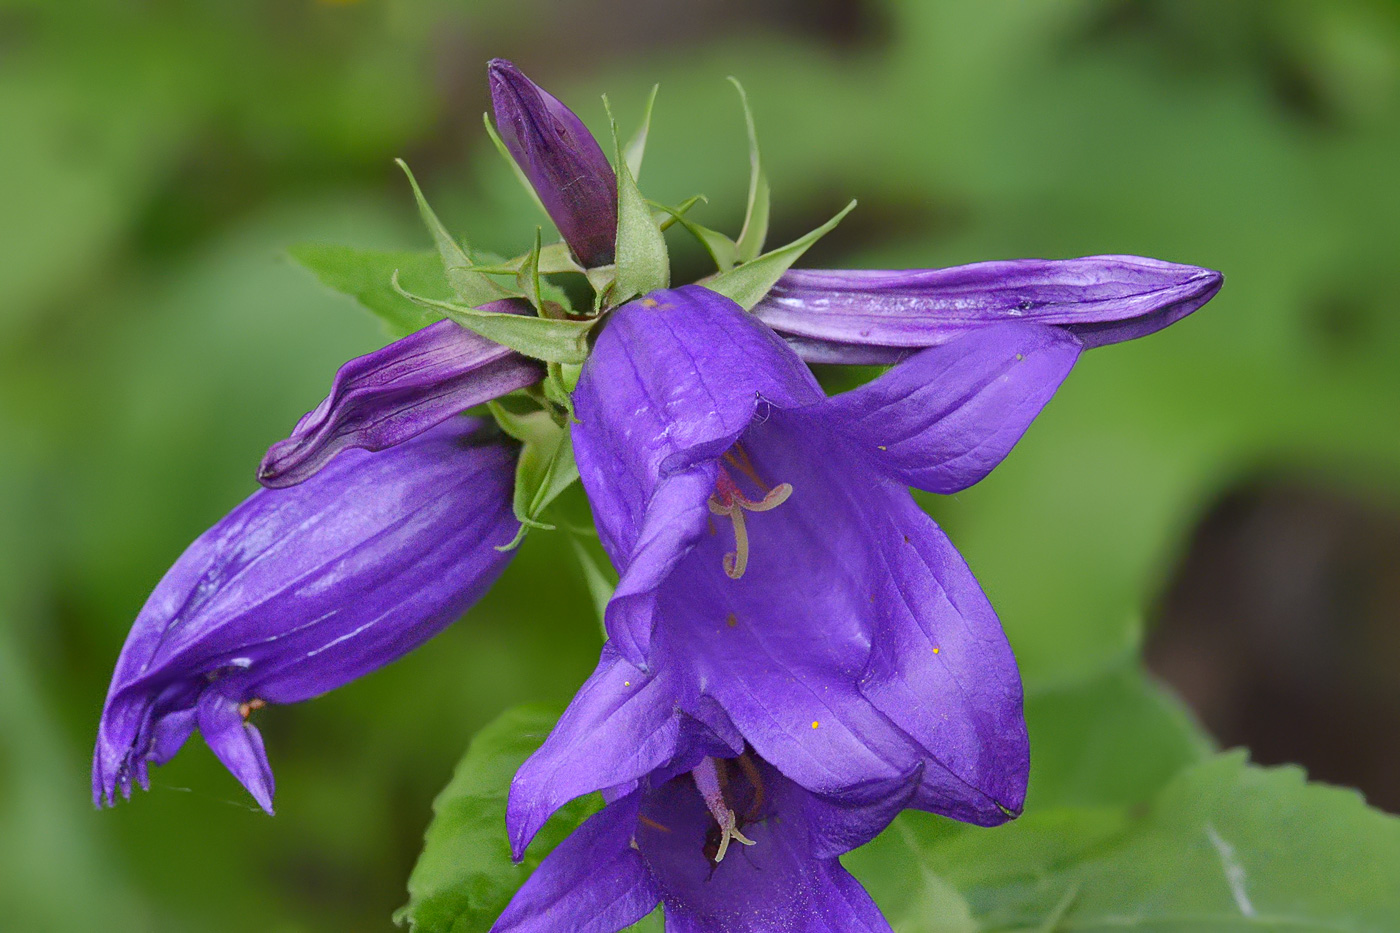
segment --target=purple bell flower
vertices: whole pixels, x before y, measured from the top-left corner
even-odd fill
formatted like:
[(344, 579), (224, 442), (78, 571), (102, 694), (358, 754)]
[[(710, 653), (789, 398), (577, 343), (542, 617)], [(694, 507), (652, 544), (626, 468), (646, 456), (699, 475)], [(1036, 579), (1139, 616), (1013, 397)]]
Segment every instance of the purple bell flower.
[(1145, 336), (1176, 322), (1209, 301), (1221, 288), (1224, 276), (1211, 270), (1140, 257), (1108, 255), (1058, 261), (1032, 259), (988, 262), (933, 270), (793, 270), (786, 273), (752, 312), (790, 341), (806, 361), (828, 363), (885, 364), (896, 362), (918, 349), (939, 345), (977, 328), (1006, 321), (1032, 321), (1064, 327), (1090, 348)]
[(561, 102), (535, 84), (508, 60), (496, 59), (488, 64), (488, 76), (496, 122), (502, 141), (524, 173), (579, 263), (586, 268), (608, 265), (614, 261), (618, 208), (616, 174), (599, 145), (579, 118)]
[(660, 903), (665, 907), (667, 933), (889, 933), (890, 928), (866, 891), (839, 863), (838, 856), (874, 838), (905, 805), (918, 781), (915, 774), (852, 790), (836, 799), (804, 790), (750, 750), (709, 755), (692, 747), (690, 755), (606, 795), (610, 802), (549, 854), (518, 892), (494, 926), (491, 933), (613, 933), (644, 917)]
[(148, 765), (168, 762), (197, 727), (212, 750), (269, 813), (272, 808), (273, 778), (258, 730), (248, 721), (249, 713), (267, 703), (292, 703), (318, 696), (397, 659), (450, 624), (484, 593), (512, 556), (495, 548), (510, 541), (516, 529), (510, 502), (515, 454), (509, 445), (482, 435), (479, 422), (463, 418), (438, 426), (386, 452), (347, 451), (314, 477), (288, 490), (259, 490), (196, 540), (160, 581), (140, 613), (120, 654), (101, 717), (93, 767), (93, 796), (99, 805), (130, 795), (133, 782), (148, 787)]
[[(337, 371), (329, 396), (298, 421), (290, 437), (271, 445), (259, 468), (258, 479), (264, 485), (274, 489), (299, 483), (323, 467), (338, 452), (351, 446), (375, 451), (394, 446), (471, 407), (541, 381), (545, 366), (448, 321), (440, 321), (398, 340), (377, 351), (349, 361)], [(489, 311), (526, 313), (530, 308), (524, 300), (507, 299), (484, 306)]]
[(1082, 348), (1077, 336), (1039, 323), (994, 324), (918, 354), (860, 389), (828, 399), (797, 355), (773, 332), (726, 298), (697, 286), (653, 293), (614, 312), (585, 365), (575, 395), (574, 449), (603, 543), (622, 575), (606, 617), (610, 638), (601, 663), (541, 749), (519, 770), (512, 788), (507, 822), (517, 857), (554, 809), (576, 796), (642, 779), (685, 748), (687, 723), (698, 723), (728, 741), (734, 755), (746, 747), (806, 792), (833, 798), (918, 773), (907, 805), (988, 826), (1018, 814), (1027, 788), (1028, 750), (1018, 669), (995, 613), (966, 565), (941, 530), (913, 501), (907, 486), (950, 494), (977, 482), (1004, 457), (1066, 376)]

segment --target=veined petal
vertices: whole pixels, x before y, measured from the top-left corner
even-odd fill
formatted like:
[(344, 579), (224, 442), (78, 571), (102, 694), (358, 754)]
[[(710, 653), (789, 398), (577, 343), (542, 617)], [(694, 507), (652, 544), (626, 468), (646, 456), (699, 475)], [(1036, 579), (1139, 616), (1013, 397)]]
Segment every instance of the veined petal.
[(869, 842), (879, 835), (902, 810), (911, 806), (915, 793), (919, 788), (924, 767), (921, 763), (906, 774), (885, 780), (867, 782), (846, 789), (838, 796), (826, 796), (814, 794), (794, 795), (801, 802), (808, 826), (812, 854), (819, 858), (834, 858)]
[(634, 664), (644, 664), (650, 632), (654, 588), (705, 527), (705, 501), (713, 487), (714, 463), (752, 422), (770, 409), (812, 404), (824, 397), (808, 369), (772, 331), (756, 323), (730, 300), (697, 286), (654, 292), (613, 312), (584, 367), (574, 397), (577, 421), (572, 428), (576, 461), (606, 548), (622, 574), (619, 595), (608, 612), (609, 629), (621, 650)]
[(1077, 338), (1061, 329), (1036, 323), (1000, 323), (966, 333), (954, 341), (922, 351), (862, 387), (829, 399), (826, 405), (831, 423), (847, 432), (871, 461), (909, 485), (937, 493), (953, 493), (976, 483), (1002, 461), (1067, 376), (1082, 348)]
[(1028, 780), (1029, 750), (1018, 667), (996, 614), (965, 562), (935, 523), (907, 497), (896, 527), (889, 528), (878, 549), (886, 564), (884, 573), (873, 579), (872, 606), (878, 616), (868, 665), (858, 688), (871, 704), (920, 745), (929, 761), (911, 805), (982, 826), (999, 824), (1020, 813)]
[(1060, 326), (1079, 336), (1086, 348), (1142, 337), (1180, 320), (1210, 300), (1223, 285), (1223, 276), (1216, 271), (1141, 257), (1108, 255), (1057, 261), (1035, 259), (986, 262), (934, 270), (791, 270), (752, 311), (763, 321), (794, 341), (803, 358), (813, 362), (892, 364), (917, 349), (942, 344), (971, 330), (1002, 321), (1031, 321)]
[[(812, 796), (761, 759), (754, 766), (763, 790), (755, 793), (741, 773), (731, 767), (727, 796), (752, 846), (732, 847), (722, 863), (712, 862), (707, 845), (713, 837), (714, 820), (689, 775), (666, 782), (644, 796), (636, 836), (637, 848), (656, 883), (665, 906), (668, 933), (889, 933), (889, 926), (865, 890), (841, 866), (833, 854), (814, 852), (811, 839), (824, 831), (811, 820), (827, 814), (822, 805), (813, 803)], [(736, 794), (736, 783), (745, 785), (744, 793)], [(867, 828), (877, 833), (883, 826)]]
[[(544, 366), (448, 321), (441, 321), (343, 365), (335, 376), (330, 394), (313, 410), (299, 420), (290, 437), (271, 445), (259, 468), (258, 479), (265, 487), (278, 488), (298, 484), (321, 468), (341, 450), (353, 447), (376, 451), (396, 445), (473, 406), (542, 380)], [(526, 302), (510, 299), (486, 307), (493, 311), (525, 313), (530, 310)]]
[(507, 824), (514, 858), (520, 860), (531, 839), (560, 806), (582, 795), (635, 780), (664, 765), (676, 752), (681, 729), (673, 676), (650, 676), (621, 657), (611, 646), (605, 644), (599, 666), (581, 688), (543, 745), (522, 765), (512, 782), (507, 809)]
[(646, 916), (660, 903), (660, 893), (638, 850), (630, 845), (637, 822), (638, 796), (634, 794), (615, 801), (587, 820), (547, 856), (513, 898), (493, 927), (490, 933), (616, 933)]
[(511, 557), (495, 547), (510, 541), (516, 526), (510, 506), (514, 451), (503, 442), (480, 439), (477, 422), (460, 418), (382, 453), (349, 451), (307, 482), (286, 490), (259, 490), (193, 543), (159, 583), (136, 620), (117, 663), (100, 723), (93, 772), (94, 798), (100, 803), (144, 780), (147, 762), (162, 763), (173, 754), (197, 721), (210, 743), (257, 797), (271, 796), (271, 782), (253, 762), (262, 754), (255, 733), (233, 731), (229, 708), (241, 718), (264, 702), (289, 703), (319, 695), (398, 658), (451, 623), (486, 590)]
[(599, 145), (581, 121), (570, 109), (530, 80), (508, 60), (496, 59), (489, 63), (488, 75), (495, 116), (501, 139), (534, 188), (564, 239), (585, 269), (613, 263), (617, 230), (618, 203), (616, 174)]
[(265, 812), (273, 814), (272, 802), (275, 784), (260, 732), (241, 714), (238, 703), (215, 692), (204, 692), (197, 706), (197, 719), (200, 731), (207, 744), (222, 764), (245, 786)]

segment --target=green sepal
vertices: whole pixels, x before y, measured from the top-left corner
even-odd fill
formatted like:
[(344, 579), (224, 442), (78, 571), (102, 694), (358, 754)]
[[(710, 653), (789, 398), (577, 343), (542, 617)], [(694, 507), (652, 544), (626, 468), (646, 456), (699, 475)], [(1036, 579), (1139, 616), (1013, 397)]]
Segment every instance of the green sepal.
[(755, 123), (745, 90), (737, 78), (731, 76), (727, 79), (733, 84), (738, 92), (745, 118), (749, 150), (750, 178), (745, 220), (736, 244), (739, 262), (749, 262), (761, 254), (768, 229), (770, 210), (770, 190), (768, 181), (763, 171)]
[(677, 222), (685, 214), (698, 203), (702, 202), (709, 203), (705, 196), (697, 194), (688, 198), (675, 208), (647, 199), (648, 205), (657, 209), (660, 213), (654, 216), (660, 230), (664, 232)]
[(670, 277), (669, 259), (665, 240), (627, 165), (617, 133), (616, 123), (605, 96), (616, 156), (616, 171), (618, 182), (618, 224), (615, 248), (615, 275), (608, 297), (610, 305), (617, 306), (636, 296), (668, 286)]
[(538, 312), (542, 313), (543, 309), (541, 297), (540, 262), (541, 246), (541, 230), (537, 225), (533, 248), (526, 256), (517, 273), (517, 283), (525, 297)]
[(412, 188), (422, 220), (429, 230), (441, 257), (448, 283), (459, 300), (465, 304), (475, 306), (506, 297), (512, 297), (513, 293), (492, 280), (476, 268), (468, 253), (448, 232), (428, 203), (412, 172), (402, 159), (395, 159), (396, 163), (405, 173)]
[(546, 400), (554, 405), (565, 413), (567, 423), (572, 423), (575, 419), (571, 394), (577, 383), (582, 367), (576, 364), (548, 363), (546, 377), (542, 383), (542, 389)]
[(635, 181), (639, 180), (654, 104), (659, 88), (659, 84), (655, 84), (651, 90), (647, 102), (642, 122), (627, 143), (625, 149), (625, 161)]
[(616, 576), (607, 565), (606, 561), (600, 561), (593, 551), (601, 550), (596, 544), (596, 538), (592, 541), (586, 541), (583, 533), (571, 526), (568, 528), (570, 543), (581, 568), (603, 639), (607, 639), (605, 619), (607, 606), (615, 590), (617, 583)]
[(570, 272), (581, 273), (586, 272), (574, 259), (567, 243), (560, 241), (545, 246), (540, 250), (539, 259), (539, 270), (542, 275), (546, 275)]
[(549, 215), (538, 194), (529, 180), (524, 171), (507, 148), (493, 124), (488, 113), (483, 112), (483, 122), (487, 133), (497, 151), (511, 168), (513, 175), (525, 190), (536, 207), (548, 218)]
[(586, 359), (588, 350), (587, 337), (596, 321), (557, 320), (529, 315), (495, 312), (412, 294), (403, 289), (396, 273), (391, 282), (397, 292), (422, 307), (438, 311), (462, 326), (486, 338), (530, 357), (548, 362), (581, 363)]
[(517, 462), (513, 502), (513, 511), (521, 525), (512, 541), (497, 550), (511, 550), (518, 546), (530, 528), (554, 530), (555, 526), (539, 520), (545, 509), (579, 477), (574, 458), (570, 432), (567, 426), (560, 426), (547, 412), (539, 411), (523, 414), (514, 414), (496, 402), (489, 402), (488, 407), (500, 428), (523, 445)]
[(688, 220), (683, 214), (680, 208), (673, 208), (663, 205), (658, 205), (670, 215), (670, 221), (679, 224), (698, 241), (707, 252), (720, 272), (732, 269), (737, 261), (737, 247), (734, 241), (724, 234)]
[(753, 308), (768, 292), (777, 281), (813, 244), (837, 225), (856, 205), (857, 201), (853, 200), (830, 220), (797, 240), (734, 268), (711, 275), (698, 283), (711, 290), (729, 297), (747, 310)]
[(390, 284), (396, 269), (415, 292), (446, 296), (450, 294), (440, 258), (436, 251), (427, 250), (418, 252), (361, 250), (345, 246), (307, 243), (293, 246), (287, 251), (291, 258), (315, 275), (323, 285), (355, 299), (359, 304), (382, 320), (390, 333), (396, 337), (403, 337), (443, 318), (443, 313), (422, 308), (400, 294)]

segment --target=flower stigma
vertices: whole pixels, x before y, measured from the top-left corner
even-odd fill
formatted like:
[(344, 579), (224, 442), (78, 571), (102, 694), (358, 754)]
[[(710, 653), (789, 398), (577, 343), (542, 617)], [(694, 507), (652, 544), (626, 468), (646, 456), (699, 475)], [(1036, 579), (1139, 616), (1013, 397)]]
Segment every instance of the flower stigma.
[[(726, 799), (725, 790), (727, 783), (727, 764), (724, 760), (706, 757), (691, 773), (697, 787), (717, 825), (718, 837), (712, 860), (716, 865), (723, 861), (731, 840), (746, 846), (751, 846), (756, 843), (741, 832), (738, 818)], [(752, 763), (744, 769), (747, 776)]]
[(747, 453), (740, 444), (735, 444), (721, 459), (753, 482), (765, 495), (756, 501), (747, 496), (724, 465), (720, 464), (714, 492), (707, 502), (712, 514), (729, 517), (732, 523), (736, 550), (724, 555), (723, 566), (725, 573), (732, 579), (741, 579), (746, 571), (749, 555), (749, 544), (744, 512), (765, 512), (776, 508), (787, 500), (793, 492), (792, 485), (784, 482), (771, 487), (760, 478)]

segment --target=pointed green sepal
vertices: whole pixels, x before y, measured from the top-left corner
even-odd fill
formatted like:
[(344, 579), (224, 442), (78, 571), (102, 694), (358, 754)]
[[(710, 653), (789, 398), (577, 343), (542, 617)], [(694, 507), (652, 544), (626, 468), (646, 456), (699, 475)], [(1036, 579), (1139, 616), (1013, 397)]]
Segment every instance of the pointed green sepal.
[(754, 119), (745, 90), (737, 78), (731, 76), (727, 79), (734, 85), (739, 95), (745, 118), (749, 149), (750, 177), (745, 221), (736, 243), (738, 261), (742, 263), (753, 260), (761, 254), (768, 229), (770, 209), (770, 188), (762, 166)]
[(648, 137), (653, 108), (660, 84), (656, 84), (652, 88), (648, 98), (642, 122), (634, 134), (627, 143), (625, 149), (625, 161), (635, 181), (639, 181), (645, 149)]
[(395, 290), (419, 306), (440, 312), (460, 325), (486, 338), (530, 357), (548, 362), (581, 363), (586, 359), (588, 350), (587, 337), (596, 321), (556, 320), (526, 314), (508, 313), (427, 298), (407, 292), (399, 283), (397, 273), (391, 282)]
[(668, 286), (670, 277), (669, 259), (664, 238), (626, 163), (617, 134), (616, 123), (605, 97), (617, 161), (618, 196), (619, 208), (616, 246), (615, 276), (607, 299), (612, 306), (619, 305), (636, 296)]
[(617, 583), (616, 577), (607, 566), (606, 559), (600, 560), (594, 551), (602, 551), (594, 535), (591, 540), (587, 540), (584, 534), (568, 526), (570, 544), (581, 568), (599, 626), (602, 631), (604, 640), (608, 638), (605, 625), (606, 608), (612, 597)]
[(724, 234), (688, 220), (681, 209), (688, 205), (675, 208), (663, 205), (657, 205), (671, 216), (663, 228), (677, 222), (700, 243), (710, 256), (718, 271), (723, 272), (733, 268), (737, 261), (737, 248), (735, 242)]
[(795, 241), (727, 271), (719, 272), (701, 280), (698, 284), (730, 298), (747, 310), (752, 308), (764, 297), (777, 281), (813, 244), (837, 225), (856, 205), (857, 201), (853, 200), (829, 221)]
[(483, 111), (483, 123), (487, 133), (497, 151), (510, 167), (513, 175), (528, 194), (531, 200), (540, 211), (548, 218), (549, 214), (530, 181), (522, 169), (508, 150), (492, 122), (489, 114)]
[(540, 257), (542, 244), (541, 237), (541, 230), (537, 225), (533, 248), (526, 256), (517, 273), (517, 283), (525, 297), (538, 312), (542, 312), (540, 269)]
[(520, 525), (517, 535), (508, 545), (500, 546), (497, 550), (509, 550), (517, 547), (529, 529), (554, 530), (555, 526), (541, 521), (540, 517), (548, 506), (578, 478), (569, 429), (556, 423), (546, 412), (540, 411), (516, 415), (494, 401), (487, 406), (504, 432), (522, 443), (522, 448), (517, 463), (513, 503), (514, 514)]
[(411, 170), (401, 158), (395, 161), (406, 175), (412, 188), (422, 220), (430, 232), (441, 257), (447, 280), (457, 298), (466, 305), (477, 305), (512, 296), (510, 292), (477, 269), (466, 251), (450, 234), (429, 205)]

